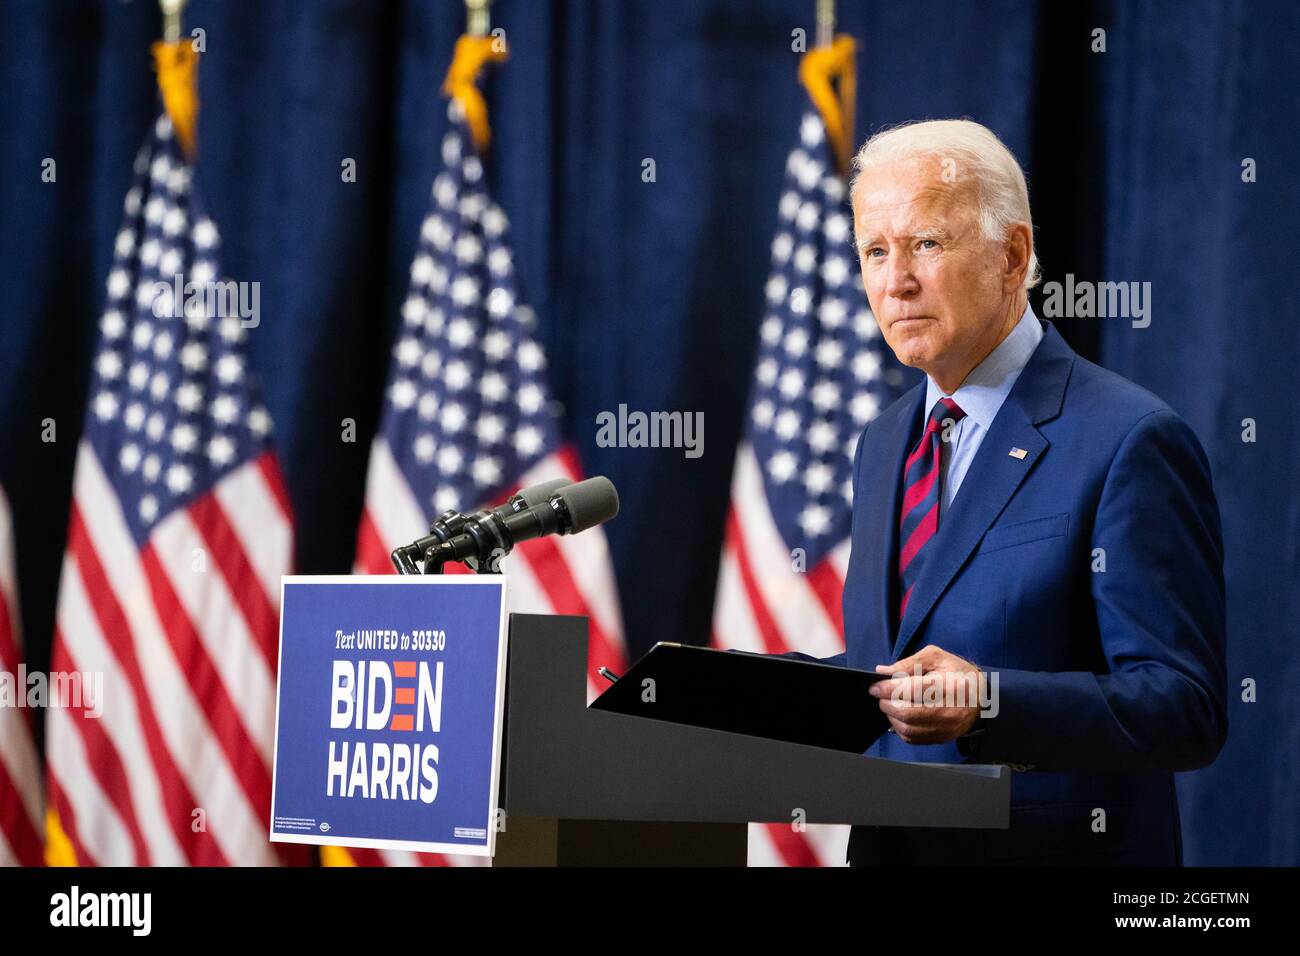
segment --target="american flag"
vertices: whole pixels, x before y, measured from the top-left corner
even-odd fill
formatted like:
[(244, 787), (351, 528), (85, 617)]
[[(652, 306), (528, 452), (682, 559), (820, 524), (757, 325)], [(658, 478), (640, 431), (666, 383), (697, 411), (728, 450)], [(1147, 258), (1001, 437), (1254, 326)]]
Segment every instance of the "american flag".
[(36, 866), (42, 863), (42, 797), (40, 789), (40, 769), (31, 735), (31, 711), (13, 705), (27, 693), (27, 687), (18, 678), (22, 652), (20, 637), (11, 514), (6, 496), (0, 488), (0, 681), (12, 681), (13, 700), (0, 700), (0, 866)]
[[(81, 708), (50, 708), (47, 719), (48, 789), (57, 816), (51, 826), (51, 842), (66, 843), (80, 865), (275, 864), (282, 852), (268, 840), (277, 648), (279, 577), (292, 570), (291, 510), (270, 440), (271, 422), (250, 372), (245, 323), (229, 306), (190, 293), (235, 288), (218, 278), (218, 233), (193, 185), (193, 171), (165, 114), (158, 119), (137, 158), (108, 281), (85, 426), (77, 454), (68, 538), (60, 585), (52, 666), (56, 671), (102, 673), (104, 699), (98, 719)], [(184, 297), (159, 295), (160, 283), (173, 288), (179, 275)]]
[[(886, 365), (887, 354), (860, 281), (844, 182), (837, 173), (822, 118), (810, 111), (800, 123), (800, 143), (788, 157), (766, 292), (767, 312), (760, 328), (760, 345), (745, 432), (736, 457), (714, 617), (713, 643), (720, 647), (776, 654), (794, 651), (825, 658), (844, 651), (841, 598), (849, 551), (852, 463), (858, 439), (869, 421), (896, 396), (900, 373)], [(750, 827), (750, 865), (843, 865), (847, 827), (811, 826), (799, 833), (789, 825), (771, 824)]]
[[(486, 192), (483, 164), (458, 99), (449, 100), (449, 127), (441, 145), (443, 166), (433, 183), (431, 209), (423, 222), (389, 375), (380, 430), (371, 452), (364, 513), (358, 535), (357, 571), (368, 573), (392, 573), (389, 551), (425, 533), (433, 517), (448, 509), (469, 511), (502, 499), (520, 487), (553, 478), (583, 478), (574, 449), (562, 441), (547, 379), (545, 354), (534, 336), (535, 315), (518, 294), (505, 214)], [(510, 578), (510, 609), (517, 612), (576, 614), (589, 617), (589, 693), (594, 693), (600, 664), (619, 670), (625, 658), (619, 607), (606, 540), (598, 528), (580, 535), (542, 538), (521, 544), (501, 565)], [(443, 862), (448, 858), (357, 849), (347, 851), (353, 862), (390, 865)]]

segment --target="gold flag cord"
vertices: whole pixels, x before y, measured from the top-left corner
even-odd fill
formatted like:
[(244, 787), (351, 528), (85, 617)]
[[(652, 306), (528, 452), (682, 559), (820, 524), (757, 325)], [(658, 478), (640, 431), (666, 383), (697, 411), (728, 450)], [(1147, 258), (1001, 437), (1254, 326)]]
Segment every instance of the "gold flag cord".
[(50, 867), (74, 867), (79, 865), (71, 842), (63, 828), (58, 813), (51, 805), (46, 812), (46, 843), (44, 852), (46, 865)]
[(488, 123), (486, 101), (477, 86), (477, 80), (485, 64), (504, 62), (508, 57), (508, 52), (502, 39), (490, 36), (478, 37), (466, 34), (460, 37), (456, 45), (453, 60), (442, 88), (444, 93), (460, 103), (479, 151), (484, 153), (490, 140), (490, 128)]
[(165, 108), (172, 122), (175, 133), (187, 156), (193, 159), (199, 106), (197, 92), (197, 69), (199, 56), (188, 37), (171, 43), (162, 41), (154, 43), (151, 47), (156, 66), (159, 87)]
[(807, 52), (800, 61), (799, 77), (821, 115), (840, 174), (847, 175), (853, 146), (853, 120), (855, 113), (856, 79), (856, 44), (852, 37), (842, 33), (829, 45), (815, 48)]

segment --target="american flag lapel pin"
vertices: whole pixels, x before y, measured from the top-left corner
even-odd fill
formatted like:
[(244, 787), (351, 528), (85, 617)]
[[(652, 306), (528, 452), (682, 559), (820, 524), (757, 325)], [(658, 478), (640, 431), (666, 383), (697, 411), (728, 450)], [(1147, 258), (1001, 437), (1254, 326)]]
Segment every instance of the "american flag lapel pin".
[(1010, 457), (1013, 457), (1019, 460), (1023, 460), (1027, 454), (1027, 450), (1017, 447), (1012, 447), (1008, 453)]

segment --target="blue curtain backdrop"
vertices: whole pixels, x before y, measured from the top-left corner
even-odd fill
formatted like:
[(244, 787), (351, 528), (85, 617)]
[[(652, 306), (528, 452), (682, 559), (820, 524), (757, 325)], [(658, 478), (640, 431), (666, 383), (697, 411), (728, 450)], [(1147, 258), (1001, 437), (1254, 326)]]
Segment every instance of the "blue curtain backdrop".
[[(1300, 23), (1294, 8), (1242, 2), (1085, 4), (840, 2), (840, 29), (860, 40), (858, 134), (908, 119), (971, 116), (996, 130), (1026, 165), (1046, 276), (1152, 282), (1153, 323), (1141, 330), (1120, 319), (1059, 321), (1077, 350), (1154, 390), (1190, 420), (1210, 453), (1227, 535), (1231, 682), (1258, 681), (1258, 703), (1234, 702), (1229, 745), (1215, 767), (1180, 779), (1189, 864), (1300, 863), (1300, 727), (1288, 692), (1299, 685), (1300, 447), (1289, 427), (1299, 347), (1292, 263), (1298, 243), (1296, 64), (1289, 49)], [(783, 164), (804, 107), (791, 31), (812, 28), (812, 0), (496, 0), (492, 23), (505, 29), (512, 59), (485, 84), (494, 132), (488, 180), (512, 220), (517, 265), (551, 359), (554, 388), (589, 472), (608, 474), (620, 489), (623, 512), (609, 530), (632, 653), (659, 639), (706, 640), (732, 460), (749, 381)], [(270, 0), (244, 3), (192, 0), (185, 26), (203, 28), (199, 185), (222, 232), (226, 272), (261, 285), (262, 322), (251, 343), (275, 422), (297, 520), (299, 570), (331, 573), (348, 569), (388, 352), (446, 121), (439, 88), (465, 17), (460, 0)], [(150, 0), (10, 0), (0, 10), (0, 479), (15, 506), (23, 614), (31, 667), (46, 668), (72, 472), (105, 276), (135, 153), (158, 106), (148, 47), (161, 25)], [(705, 455), (597, 448), (595, 415), (618, 407), (705, 411)], [(1241, 162), (1256, 159), (1258, 182), (1242, 183)], [(358, 441), (341, 442), (342, 419), (357, 421)], [(1256, 419), (1258, 441), (1241, 441), (1243, 418)], [(45, 158), (57, 160), (57, 182), (40, 181)], [(357, 182), (342, 182), (340, 163), (356, 160)], [(657, 182), (641, 181), (643, 159), (655, 159)], [(57, 442), (41, 441), (44, 419), (56, 422)], [(1106, 52), (1093, 52), (1096, 28), (1105, 30)]]

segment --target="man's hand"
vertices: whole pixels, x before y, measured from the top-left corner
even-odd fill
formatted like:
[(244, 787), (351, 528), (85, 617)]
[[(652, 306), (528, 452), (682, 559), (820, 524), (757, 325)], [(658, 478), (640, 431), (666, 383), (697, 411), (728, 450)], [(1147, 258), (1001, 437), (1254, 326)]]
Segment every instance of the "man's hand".
[(932, 644), (892, 665), (877, 665), (876, 671), (896, 675), (876, 683), (869, 689), (872, 696), (878, 698), (880, 708), (889, 720), (893, 731), (906, 742), (912, 744), (936, 744), (952, 741), (972, 730), (980, 714), (980, 667)]

